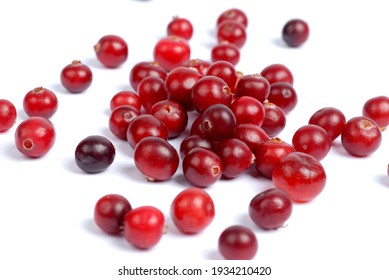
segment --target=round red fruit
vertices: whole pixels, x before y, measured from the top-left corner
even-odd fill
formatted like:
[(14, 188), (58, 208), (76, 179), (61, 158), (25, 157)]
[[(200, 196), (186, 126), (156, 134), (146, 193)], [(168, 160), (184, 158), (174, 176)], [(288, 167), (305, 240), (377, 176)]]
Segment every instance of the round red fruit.
[(368, 117), (374, 120), (382, 130), (386, 128), (389, 124), (389, 97), (387, 96), (378, 96), (368, 99), (363, 106), (363, 116)]
[(191, 22), (188, 19), (184, 18), (177, 17), (173, 17), (173, 18), (169, 23), (167, 27), (167, 35), (172, 36), (172, 35), (181, 37), (185, 39), (186, 40), (190, 40), (193, 34), (193, 26)]
[(289, 68), (282, 64), (270, 64), (263, 69), (260, 74), (266, 78), (270, 84), (271, 86), (273, 83), (280, 82), (285, 82), (293, 85), (294, 79), (293, 75)]
[(154, 56), (154, 60), (158, 62), (160, 66), (164, 68), (168, 72), (179, 66), (182, 66), (184, 62), (190, 59), (191, 50), (189, 45), (187, 41), (181, 37), (175, 36), (169, 36), (159, 40), (154, 47), (153, 56)]
[(138, 110), (141, 110), (141, 102), (139, 97), (135, 92), (131, 91), (119, 91), (111, 98), (110, 103), (110, 107), (111, 111), (120, 106), (126, 105), (128, 106), (132, 106)]
[(98, 60), (105, 66), (109, 68), (117, 68), (127, 60), (128, 54), (128, 47), (126, 41), (122, 37), (115, 35), (106, 35), (101, 37), (98, 42), (94, 46), (94, 50), (96, 54)]
[(89, 88), (92, 82), (93, 76), (91, 69), (80, 61), (75, 59), (71, 64), (65, 66), (61, 72), (60, 79), (62, 84), (69, 92), (74, 93), (79, 93), (84, 91)]
[(235, 45), (239, 48), (243, 47), (247, 39), (247, 36), (245, 26), (237, 21), (233, 20), (226, 20), (224, 21), (218, 25), (217, 30), (217, 39), (219, 43), (226, 41)]
[(328, 135), (332, 141), (336, 139), (341, 133), (346, 122), (346, 119), (343, 113), (339, 109), (332, 107), (324, 107), (313, 113), (309, 120), (309, 124), (317, 125), (325, 129)]
[(4, 99), (0, 99), (0, 132), (4, 132), (11, 128), (15, 123), (17, 116), (17, 112), (15, 107), (11, 101)]
[(307, 40), (309, 36), (309, 28), (308, 23), (301, 19), (292, 19), (285, 23), (285, 24), (282, 30), (282, 37), (284, 41), (288, 46), (293, 47), (298, 47), (305, 43)]
[(56, 96), (54, 92), (48, 89), (41, 87), (37, 87), (27, 93), (24, 97), (23, 102), (23, 106), (24, 110), (28, 116), (39, 116), (49, 118), (54, 115), (58, 108), (58, 101)]

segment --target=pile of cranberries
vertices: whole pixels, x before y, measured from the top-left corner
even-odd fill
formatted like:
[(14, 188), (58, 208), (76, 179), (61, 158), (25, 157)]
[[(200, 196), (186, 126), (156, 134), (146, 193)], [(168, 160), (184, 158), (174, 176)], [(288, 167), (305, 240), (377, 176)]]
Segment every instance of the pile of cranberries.
[[(128, 149), (133, 149), (136, 169), (150, 182), (167, 181), (180, 171), (191, 186), (171, 198), (170, 217), (174, 225), (183, 234), (196, 234), (206, 230), (217, 214), (213, 200), (206, 189), (223, 178), (232, 180), (254, 169), (261, 178), (268, 178), (275, 186), (253, 196), (247, 208), (247, 214), (256, 226), (265, 230), (282, 228), (292, 213), (293, 204), (314, 200), (325, 188), (327, 177), (321, 161), (328, 155), (334, 140), (340, 137), (343, 148), (352, 156), (365, 157), (378, 150), (382, 140), (382, 132), (389, 123), (389, 97), (377, 96), (366, 101), (359, 115), (348, 120), (338, 108), (324, 107), (315, 112), (306, 123), (295, 131), (291, 144), (281, 140), (279, 135), (286, 125), (287, 116), (296, 106), (298, 101), (292, 71), (282, 64), (270, 64), (258, 73), (244, 73), (236, 69), (247, 35), (248, 18), (242, 10), (232, 8), (221, 13), (216, 21), (216, 45), (210, 50), (210, 59), (192, 58), (190, 42), (194, 29), (189, 19), (175, 17), (168, 23), (166, 36), (155, 43), (151, 60), (137, 62), (131, 69), (128, 80), (133, 90), (123, 90), (113, 95), (109, 104), (110, 114), (107, 124), (112, 136), (128, 143)], [(109, 234), (121, 235), (136, 248), (147, 249), (157, 245), (167, 231), (166, 217), (156, 205), (132, 206), (125, 196), (117, 194), (107, 194), (96, 201), (93, 220), (101, 230)], [(54, 146), (55, 130), (49, 119), (57, 110), (58, 102), (54, 93), (49, 89), (37, 87), (26, 94), (22, 106), (29, 117), (18, 125), (15, 134), (15, 143), (18, 151), (31, 158), (42, 157)], [(75, 148), (75, 164), (86, 173), (104, 172), (114, 162), (116, 150), (111, 140), (98, 134), (84, 137)], [(257, 252), (258, 244), (255, 232), (246, 225), (235, 224), (221, 230), (217, 246), (224, 259), (253, 259)], [(119, 68), (128, 58), (128, 46), (123, 38), (111, 34), (102, 37), (94, 46), (97, 60), (106, 68)], [(63, 67), (59, 77), (62, 85), (70, 94), (81, 94), (94, 82), (91, 68), (78, 59)], [(281, 34), (284, 41), (289, 47), (299, 47), (307, 41), (309, 33), (308, 23), (300, 19), (293, 19), (286, 23)], [(0, 133), (10, 129), (16, 121), (16, 107), (8, 100), (0, 99)], [(178, 148), (172, 144), (172, 139), (180, 139)]]

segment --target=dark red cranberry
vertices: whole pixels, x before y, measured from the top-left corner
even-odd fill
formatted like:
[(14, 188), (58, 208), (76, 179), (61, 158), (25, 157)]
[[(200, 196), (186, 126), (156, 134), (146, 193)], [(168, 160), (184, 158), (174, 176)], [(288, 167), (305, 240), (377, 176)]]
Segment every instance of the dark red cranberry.
[(187, 19), (185, 18), (181, 18), (176, 16), (170, 21), (167, 27), (167, 35), (171, 36), (172, 35), (178, 36), (183, 38), (186, 40), (190, 40), (193, 34), (193, 26), (191, 22)]
[(181, 141), (179, 151), (181, 159), (182, 158), (183, 158), (193, 149), (199, 147), (205, 148), (211, 150), (212, 150), (212, 145), (210, 141), (198, 135), (194, 134), (195, 135), (190, 135), (186, 137)]
[(366, 101), (363, 106), (362, 112), (363, 116), (364, 116), (368, 117), (374, 120), (382, 130), (386, 128), (389, 124), (389, 97), (387, 96), (375, 96)]
[(278, 135), (285, 128), (286, 124), (286, 116), (282, 108), (273, 103), (268, 102), (264, 102), (263, 104), (265, 109), (265, 117), (262, 124), (262, 128), (270, 137), (274, 137)]
[(284, 82), (275, 82), (277, 83), (273, 83), (270, 87), (269, 96), (268, 94), (267, 100), (271, 103), (273, 103), (282, 108), (285, 113), (286, 114), (287, 114), (295, 108), (297, 104), (298, 100), (297, 94), (292, 84)]
[(111, 113), (109, 119), (109, 128), (112, 133), (113, 134), (120, 139), (125, 140), (127, 139), (127, 132), (129, 123), (136, 117), (140, 115), (141, 115), (140, 111), (134, 107), (133, 106), (125, 105), (121, 105), (123, 106), (116, 107)]
[(241, 77), (237, 85), (236, 91), (236, 95), (239, 96), (250, 96), (255, 98), (261, 102), (263, 102), (268, 98), (270, 90), (270, 85), (266, 78), (265, 78), (259, 74), (253, 74), (251, 75), (245, 75)]
[(325, 129), (328, 135), (332, 141), (336, 139), (341, 133), (346, 122), (346, 119), (343, 113), (339, 109), (332, 107), (325, 107), (320, 109), (313, 114), (312, 115), (309, 120), (309, 124), (317, 125)]
[(204, 112), (201, 119), (202, 128), (204, 129), (206, 136), (208, 140), (217, 142), (228, 138), (232, 138), (236, 127), (236, 119), (232, 111), (228, 106), (221, 104), (216, 104), (207, 108)]
[(230, 43), (234, 44), (239, 48), (243, 47), (247, 39), (247, 36), (245, 26), (237, 21), (233, 20), (226, 20), (224, 21), (218, 25), (217, 30), (217, 39), (219, 43), (226, 41)]
[(132, 106), (138, 110), (141, 110), (142, 105), (139, 97), (135, 92), (131, 91), (119, 91), (111, 98), (110, 103), (110, 108), (112, 112), (116, 107), (117, 107), (125, 105)]
[(308, 23), (301, 19), (292, 19), (285, 23), (285, 24), (282, 30), (282, 37), (285, 42), (288, 46), (294, 47), (298, 47), (305, 43), (307, 40), (309, 36), (309, 28)]
[(206, 134), (202, 126), (202, 115), (198, 115), (200, 116), (196, 117), (192, 123), (190, 130), (190, 135), (196, 135), (200, 136), (200, 137), (205, 139), (206, 138)]
[(252, 152), (255, 152), (259, 145), (270, 138), (266, 132), (260, 127), (258, 125), (250, 124), (238, 124), (234, 132), (234, 138), (240, 139), (241, 140), (247, 144)]
[(167, 71), (162, 67), (160, 66), (158, 62), (154, 61), (148, 62), (150, 61), (142, 61), (137, 63), (131, 68), (131, 69), (129, 77), (130, 84), (134, 90), (137, 90), (138, 86), (138, 85), (142, 79), (148, 76), (154, 76), (159, 77), (164, 80), (165, 80), (167, 75)]
[(79, 93), (84, 91), (89, 88), (91, 84), (93, 79), (93, 75), (91, 69), (80, 61), (75, 59), (72, 63), (64, 67), (61, 72), (60, 79), (62, 84), (69, 92), (74, 93)]
[(142, 105), (146, 113), (150, 113), (151, 107), (156, 103), (163, 100), (167, 100), (168, 96), (165, 86), (165, 81), (158, 77), (152, 76), (148, 76), (150, 77), (146, 77), (139, 83), (137, 91)]
[(205, 76), (211, 63), (211, 62), (201, 59), (190, 59), (183, 63), (183, 66), (196, 69), (201, 75)]
[(123, 64), (127, 60), (128, 54), (128, 47), (126, 41), (121, 37), (117, 35), (105, 35), (94, 45), (94, 49), (98, 60), (105, 66), (109, 68), (116, 68)]
[(237, 65), (240, 60), (240, 50), (235, 44), (225, 41), (223, 41), (214, 46), (211, 51), (211, 59), (213, 62), (220, 61), (226, 61), (230, 63), (235, 66), (236, 65)]
[(230, 89), (234, 87), (237, 79), (237, 72), (234, 66), (234, 65), (227, 61), (217, 61), (212, 63), (209, 67), (206, 75), (209, 76), (215, 76), (220, 78), (224, 80), (227, 84), (227, 85)]
[(246, 27), (248, 26), (248, 19), (246, 13), (241, 10), (242, 9), (234, 8), (230, 8), (221, 13), (217, 19), (217, 26), (218, 26), (223, 22), (227, 20), (234, 20), (242, 24)]
[(0, 132), (4, 132), (11, 128), (15, 123), (17, 117), (17, 113), (16, 109), (14, 105), (11, 101), (4, 99), (0, 99)]
[(24, 110), (28, 116), (39, 116), (49, 118), (55, 114), (58, 108), (58, 100), (54, 92), (46, 88), (38, 87), (26, 93), (24, 97), (23, 102), (23, 106)]
[(285, 82), (293, 85), (294, 79), (293, 75), (289, 68), (282, 64), (270, 64), (263, 69), (260, 74), (267, 79), (271, 86), (273, 83), (280, 82)]
[(231, 105), (231, 109), (236, 117), (237, 124), (250, 123), (260, 126), (262, 125), (265, 115), (265, 109), (262, 103), (256, 99), (250, 96), (242, 96), (235, 99)]

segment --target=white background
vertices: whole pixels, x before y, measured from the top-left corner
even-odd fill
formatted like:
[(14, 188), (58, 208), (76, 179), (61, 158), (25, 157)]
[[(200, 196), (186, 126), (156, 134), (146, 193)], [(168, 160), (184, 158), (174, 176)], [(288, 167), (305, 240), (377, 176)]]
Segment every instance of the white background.
[[(325, 106), (341, 108), (347, 119), (361, 114), (364, 102), (373, 96), (388, 95), (389, 42), (386, 37), (389, 19), (384, 1), (205, 1), (69, 0), (65, 1), (15, 0), (0, 2), (0, 51), (1, 87), (0, 96), (14, 103), (18, 111), (17, 124), (7, 132), (0, 134), (0, 279), (121, 279), (116, 270), (122, 267), (155, 267), (159, 265), (198, 268), (242, 263), (222, 261), (217, 249), (217, 239), (223, 229), (234, 224), (244, 224), (255, 231), (259, 244), (257, 256), (252, 262), (243, 262), (243, 265), (270, 266), (273, 274), (265, 279), (315, 279), (352, 278), (388, 279), (387, 254), (389, 250), (389, 179), (386, 173), (389, 157), (388, 131), (384, 131), (382, 144), (377, 152), (365, 158), (350, 157), (342, 148), (339, 139), (335, 141), (329, 155), (322, 161), (329, 179), (322, 194), (310, 203), (296, 204), (286, 227), (273, 231), (265, 231), (258, 228), (248, 218), (248, 204), (253, 196), (272, 185), (271, 181), (258, 177), (253, 171), (235, 180), (222, 180), (206, 189), (214, 200), (217, 214), (212, 224), (201, 234), (186, 237), (176, 230), (169, 217), (170, 204), (176, 194), (188, 186), (180, 169), (171, 180), (161, 183), (147, 183), (133, 165), (133, 151), (128, 144), (115, 138), (108, 129), (109, 101), (116, 92), (130, 89), (128, 78), (132, 66), (139, 61), (151, 61), (154, 43), (165, 35), (168, 22), (176, 15), (190, 19), (194, 27), (194, 35), (190, 42), (193, 58), (210, 59), (210, 49), (216, 44), (215, 27), (217, 16), (228, 8), (237, 7), (245, 11), (248, 17), (247, 42), (241, 50), (241, 59), (236, 68), (246, 74), (259, 72), (271, 63), (283, 63), (292, 70), (299, 99), (297, 107), (288, 115), (287, 126), (279, 136), (289, 143), (295, 130), (306, 123), (313, 112)], [(156, 247), (147, 251), (136, 250), (121, 237), (106, 236), (93, 223), (93, 209), (97, 200), (107, 193), (117, 193), (127, 197), (133, 206), (152, 205), (159, 207), (165, 215), (170, 228)], [(59, 100), (59, 109), (51, 119), (57, 130), (56, 144), (47, 155), (39, 159), (28, 159), (17, 151), (14, 142), (14, 133), (17, 125), (27, 117), (22, 108), (23, 95), (39, 85), (55, 91)], [(107, 136), (116, 146), (115, 162), (102, 174), (88, 175), (78, 169), (74, 161), (74, 150), (80, 140), (92, 134)], [(104, 69), (95, 58), (92, 46), (105, 34), (115, 34), (123, 37), (129, 45), (129, 59), (118, 69)], [(60, 70), (76, 58), (91, 66), (94, 76), (93, 84), (86, 92), (76, 95), (67, 93), (59, 82)], [(281, 40), (281, 29), (286, 21), (296, 17), (304, 18), (310, 25), (311, 33), (306, 45), (296, 49), (285, 47)], [(150, 276), (130, 279), (151, 279)], [(178, 139), (171, 142), (178, 147)]]

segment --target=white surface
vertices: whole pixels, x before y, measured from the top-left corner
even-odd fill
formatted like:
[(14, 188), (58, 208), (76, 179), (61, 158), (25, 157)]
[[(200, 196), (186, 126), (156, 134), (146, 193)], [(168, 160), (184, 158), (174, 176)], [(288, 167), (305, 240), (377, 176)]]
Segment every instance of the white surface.
[[(179, 170), (172, 180), (161, 183), (147, 183), (134, 166), (131, 147), (125, 142), (114, 138), (108, 129), (109, 101), (118, 90), (130, 89), (128, 78), (132, 65), (142, 60), (152, 60), (152, 50), (156, 41), (165, 35), (165, 28), (173, 15), (190, 18), (194, 26), (194, 35), (190, 42), (193, 58), (209, 59), (211, 47), (216, 44), (215, 23), (219, 14), (228, 8), (239, 7), (247, 13), (249, 21), (247, 42), (241, 50), (241, 59), (236, 68), (245, 73), (256, 73), (271, 63), (283, 63), (293, 71), (299, 100), (296, 109), (288, 115), (287, 126), (279, 137), (289, 142), (294, 131), (306, 122), (313, 112), (324, 106), (333, 106), (342, 110), (348, 119), (361, 114), (363, 104), (368, 98), (378, 95), (388, 95), (387, 79), (389, 62), (387, 32), (389, 22), (384, 1), (326, 1), (322, 3), (311, 1), (167, 1), (158, 0), (140, 1), (130, 0), (66, 1), (1, 1), (0, 7), (1, 45), (0, 49), (1, 89), (0, 97), (14, 102), (19, 114), (16, 125), (9, 131), (0, 135), (0, 164), (1, 168), (0, 205), (1, 236), (0, 241), (0, 279), (118, 279), (117, 270), (122, 267), (173, 265), (192, 268), (236, 263), (218, 261), (217, 242), (219, 234), (225, 227), (235, 224), (245, 224), (255, 231), (260, 246), (254, 262), (244, 262), (243, 265), (270, 266), (273, 274), (266, 279), (328, 279), (344, 277), (348, 279), (387, 279), (387, 253), (389, 249), (389, 179), (386, 173), (389, 151), (388, 131), (384, 132), (381, 148), (368, 158), (355, 158), (346, 154), (337, 140), (328, 156), (322, 161), (329, 179), (323, 193), (310, 203), (296, 205), (286, 227), (275, 231), (263, 231), (254, 226), (247, 214), (248, 203), (254, 195), (271, 186), (271, 181), (259, 178), (252, 172), (234, 180), (223, 180), (206, 189), (215, 201), (216, 215), (213, 223), (202, 234), (187, 236), (178, 233), (168, 218), (170, 203), (175, 195), (188, 185)], [(127, 197), (133, 206), (156, 205), (166, 216), (171, 228), (156, 247), (148, 251), (137, 251), (122, 238), (104, 235), (94, 224), (92, 218), (94, 205), (99, 198), (107, 193), (118, 193)], [(34, 160), (26, 158), (16, 150), (13, 137), (17, 124), (26, 118), (22, 108), (22, 100), (25, 93), (39, 85), (55, 91), (59, 100), (59, 109), (52, 119), (57, 131), (56, 145), (44, 158)], [(100, 134), (109, 137), (117, 148), (115, 161), (109, 169), (100, 174), (88, 175), (80, 171), (74, 164), (74, 149), (81, 139), (92, 134)], [(129, 44), (129, 60), (119, 69), (104, 69), (95, 59), (93, 46), (100, 37), (110, 33), (122, 36)], [(78, 59), (91, 66), (94, 76), (93, 84), (86, 92), (76, 95), (68, 94), (59, 83), (60, 70), (74, 59)], [(292, 49), (283, 46), (280, 35), (283, 24), (293, 17), (304, 18), (309, 24), (312, 33), (307, 43), (302, 48)], [(131, 279), (152, 279), (145, 276)]]

